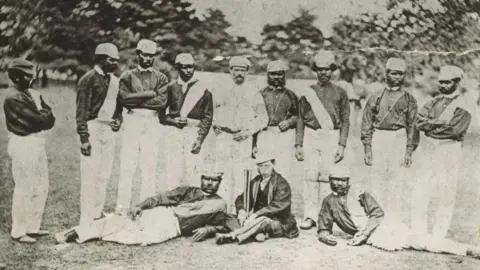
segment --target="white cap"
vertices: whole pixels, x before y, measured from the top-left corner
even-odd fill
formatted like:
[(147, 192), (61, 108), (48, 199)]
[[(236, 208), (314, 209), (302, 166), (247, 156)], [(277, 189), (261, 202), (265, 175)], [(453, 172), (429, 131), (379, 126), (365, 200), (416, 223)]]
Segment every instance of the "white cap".
[(336, 68), (336, 63), (334, 54), (331, 51), (321, 50), (315, 55), (314, 60), (313, 60), (316, 67), (322, 68), (327, 67), (331, 67), (333, 64)]
[(151, 54), (156, 54), (157, 50), (157, 45), (154, 41), (146, 39), (142, 39), (138, 42), (136, 50), (144, 53)]
[(387, 61), (386, 66), (386, 70), (392, 70), (405, 72), (406, 70), (406, 61), (400, 58), (389, 58)]
[(269, 152), (258, 152), (255, 159), (255, 163), (258, 164), (264, 163), (275, 159), (275, 155), (273, 153)]
[(337, 164), (334, 164), (330, 169), (329, 177), (342, 178), (350, 178), (351, 176), (349, 168), (345, 166)]
[(287, 71), (287, 67), (285, 63), (282, 61), (280, 60), (270, 61), (267, 67), (267, 72), (274, 72), (283, 71)]
[(175, 59), (175, 64), (191, 65), (192, 65), (194, 64), (194, 60), (193, 56), (189, 53), (180, 53), (182, 54), (178, 54)]
[(248, 69), (249, 69), (251, 65), (250, 61), (246, 58), (241, 56), (234, 56), (230, 59), (229, 64), (230, 68), (235, 67), (244, 67)]
[(106, 55), (110, 57), (115, 59), (119, 59), (119, 55), (117, 47), (114, 44), (110, 43), (102, 43), (98, 45), (95, 50), (95, 55)]
[(438, 78), (439, 81), (446, 80), (460, 79), (462, 78), (464, 73), (463, 70), (456, 66), (450, 65), (445, 66), (441, 67)]
[(213, 178), (217, 178), (221, 177), (224, 173), (219, 170), (218, 169), (214, 164), (206, 163), (208, 164), (204, 164), (203, 166), (199, 171), (201, 176), (204, 177)]

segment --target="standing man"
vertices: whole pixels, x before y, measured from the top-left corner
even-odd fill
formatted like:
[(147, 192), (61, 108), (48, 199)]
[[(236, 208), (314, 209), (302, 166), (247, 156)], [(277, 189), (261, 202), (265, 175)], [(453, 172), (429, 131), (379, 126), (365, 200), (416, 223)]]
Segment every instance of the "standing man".
[(257, 146), (259, 152), (267, 152), (274, 153), (277, 158), (276, 167), (278, 172), (288, 178), (290, 171), (290, 167), (294, 145), (291, 129), (295, 129), (298, 116), (298, 100), (295, 93), (285, 87), (286, 83), (286, 73), (287, 67), (285, 63), (280, 60), (269, 62), (267, 69), (267, 76), (268, 86), (260, 91), (262, 95), (269, 118), (267, 127), (258, 133)]
[(370, 170), (370, 184), (371, 192), (377, 199), (380, 205), (383, 205), (387, 212), (402, 221), (402, 201), (406, 186), (402, 167), (409, 168), (412, 163), (412, 155), (419, 142), (419, 133), (415, 126), (417, 110), (417, 102), (413, 95), (403, 89), (406, 67), (405, 60), (397, 58), (389, 58), (386, 64), (386, 76), (387, 86), (384, 90), (371, 95), (364, 109), (361, 128), (361, 140), (364, 146), (364, 161), (367, 166), (373, 166)]
[(456, 196), (460, 168), (463, 162), (462, 143), (471, 121), (472, 116), (468, 109), (468, 101), (459, 91), (459, 85), (464, 72), (456, 66), (443, 66), (440, 71), (438, 78), (440, 86), (439, 90), (441, 94), (425, 104), (418, 114), (417, 128), (424, 133), (426, 141), (425, 152), (425, 161), (422, 170), (425, 174), (419, 177), (413, 191), (412, 206), (412, 226), (417, 231), (428, 234), (428, 209), (434, 195), (438, 194), (439, 204), (435, 212), (435, 221), (432, 234), (435, 239), (442, 239), (446, 237), (452, 219)]
[(8, 76), (14, 85), (7, 90), (4, 105), (4, 111), (9, 140), (7, 151), (12, 160), (12, 174), (15, 186), (12, 201), (12, 226), (11, 235), (14, 240), (23, 243), (33, 243), (37, 241), (30, 236), (38, 236), (49, 235), (48, 231), (40, 229), (49, 186), (48, 167), (48, 162), (45, 149), (46, 132), (54, 126), (55, 118), (50, 107), (45, 103), (40, 93), (30, 88), (33, 82), (35, 72), (33, 64), (29, 61), (15, 57), (10, 63), (7, 70)]
[[(169, 133), (165, 159), (166, 163), (167, 180), (168, 188), (173, 189), (181, 184), (194, 186), (198, 185), (196, 179), (198, 168), (203, 162), (203, 155), (200, 154), (202, 145), (212, 125), (213, 113), (213, 100), (211, 92), (207, 89), (205, 84), (194, 77), (195, 69), (193, 55), (186, 53), (178, 54), (175, 60), (175, 67), (178, 73), (178, 79), (167, 86), (169, 114), (162, 120), (163, 124), (171, 126), (168, 130)], [(187, 182), (182, 184), (182, 179)]]
[(235, 56), (230, 59), (229, 65), (232, 81), (215, 92), (215, 106), (213, 128), (216, 135), (216, 160), (217, 164), (225, 173), (224, 184), (219, 193), (227, 202), (227, 208), (229, 212), (234, 211), (235, 207), (234, 202), (236, 196), (241, 193), (244, 179), (243, 174), (243, 169), (250, 169), (251, 165), (252, 145), (252, 135), (256, 133), (267, 126), (268, 118), (262, 96), (252, 83), (246, 82), (246, 77), (251, 65), (249, 60), (243, 57)]
[[(296, 159), (302, 162), (305, 158), (307, 162), (304, 183), (304, 222), (300, 225), (301, 229), (308, 230), (315, 226), (315, 219), (318, 213), (320, 204), (329, 191), (328, 178), (328, 173), (330, 166), (343, 160), (349, 129), (350, 106), (348, 96), (345, 90), (331, 83), (332, 72), (337, 68), (334, 55), (329, 51), (320, 51), (315, 57), (311, 69), (316, 73), (318, 82), (303, 92), (299, 102), (299, 117), (297, 123), (295, 148), (296, 146)], [(305, 156), (303, 147), (304, 135), (308, 152)]]
[[(269, 237), (285, 237), (290, 239), (298, 237), (299, 233), (294, 216), (291, 212), (291, 189), (288, 181), (275, 171), (275, 158), (272, 154), (259, 152), (260, 154), (256, 161), (259, 174), (250, 183), (249, 193), (245, 192), (238, 196), (235, 203), (238, 215), (237, 220), (228, 218), (227, 225), (232, 232), (228, 234), (216, 234), (216, 243), (221, 244), (236, 241), (240, 244), (251, 238), (259, 242), (263, 242)], [(244, 196), (249, 196), (249, 200), (244, 200)]]
[(77, 85), (76, 114), (77, 132), (80, 136), (81, 148), (81, 155), (80, 159), (81, 165), (80, 224), (87, 224), (93, 220), (101, 217), (105, 202), (107, 185), (110, 178), (114, 159), (115, 139), (114, 131), (117, 131), (112, 119), (116, 106), (116, 97), (118, 93), (118, 79), (111, 73), (116, 70), (119, 58), (117, 47), (110, 43), (104, 43), (98, 45), (95, 51), (95, 60), (96, 64), (94, 68), (81, 77)]
[[(121, 75), (119, 87), (118, 101), (120, 105), (117, 109), (115, 117), (117, 130), (123, 122), (124, 127), (120, 157), (120, 173), (116, 211), (120, 213), (126, 213), (130, 206), (131, 202), (132, 185), (133, 177), (139, 166), (141, 173), (140, 201), (155, 195), (155, 185), (159, 138), (162, 131), (158, 120), (163, 115), (167, 100), (167, 91), (165, 86), (168, 82), (167, 76), (153, 68), (153, 64), (157, 51), (157, 45), (154, 41), (143, 39), (138, 42), (136, 51), (139, 64), (136, 68), (126, 71)], [(122, 114), (123, 108), (127, 109), (124, 120)]]

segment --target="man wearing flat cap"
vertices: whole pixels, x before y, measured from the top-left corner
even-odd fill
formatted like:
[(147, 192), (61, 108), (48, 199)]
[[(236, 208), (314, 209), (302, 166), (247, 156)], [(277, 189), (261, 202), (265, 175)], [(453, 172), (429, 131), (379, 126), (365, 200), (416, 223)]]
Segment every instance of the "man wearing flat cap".
[(80, 138), (81, 145), (80, 150), (81, 187), (80, 198), (80, 224), (88, 223), (97, 218), (101, 217), (105, 202), (107, 185), (110, 178), (114, 159), (115, 141), (115, 131), (113, 117), (117, 105), (116, 100), (118, 92), (118, 78), (112, 74), (116, 70), (119, 58), (117, 47), (110, 43), (102, 43), (97, 46), (95, 52), (95, 64), (94, 68), (82, 76), (77, 84), (76, 115), (77, 132)]
[(198, 242), (213, 236), (218, 232), (226, 232), (225, 224), (226, 202), (216, 193), (222, 180), (222, 173), (212, 169), (213, 166), (206, 166), (200, 170), (201, 178), (200, 187), (182, 186), (165, 192), (161, 192), (144, 200), (129, 210), (127, 216), (115, 214), (102, 219), (96, 220), (88, 224), (81, 225), (56, 234), (57, 243), (76, 241), (80, 243), (94, 239), (131, 245), (139, 244), (143, 246), (164, 242), (180, 236), (191, 236), (194, 242)]
[(417, 114), (417, 102), (413, 95), (403, 88), (406, 69), (406, 64), (404, 60), (399, 58), (388, 58), (386, 65), (386, 80), (387, 86), (381, 91), (372, 94), (367, 102), (363, 114), (361, 128), (361, 140), (364, 146), (364, 161), (367, 166), (371, 166), (369, 174), (370, 178), (370, 191), (389, 214), (400, 220), (404, 219), (402, 211), (403, 196), (406, 188), (405, 170), (411, 166), (413, 153), (419, 142), (419, 133), (415, 126)]
[[(291, 188), (287, 180), (275, 171), (275, 156), (271, 153), (260, 152), (255, 161), (259, 174), (250, 183), (248, 190), (237, 197), (235, 202), (238, 215), (236, 220), (232, 221), (229, 216), (227, 226), (233, 232), (226, 234), (220, 233), (216, 235), (216, 244), (223, 244), (236, 241), (241, 244), (252, 238), (259, 242), (263, 242), (269, 237), (283, 237), (291, 239), (298, 237), (299, 233), (294, 216), (291, 212), (292, 198)], [(250, 196), (246, 201), (243, 196)]]
[[(313, 59), (312, 70), (316, 73), (318, 82), (310, 87), (299, 92), (299, 116), (297, 121), (295, 147), (297, 160), (307, 162), (304, 177), (304, 222), (300, 225), (300, 229), (310, 229), (315, 226), (315, 221), (321, 201), (329, 193), (328, 180), (328, 171), (330, 166), (343, 160), (349, 130), (350, 106), (347, 91), (331, 83), (332, 72), (337, 68), (333, 52), (321, 50)], [(305, 154), (304, 147), (309, 151)]]
[(252, 168), (252, 135), (256, 133), (267, 126), (268, 118), (262, 96), (254, 84), (247, 81), (247, 75), (251, 64), (247, 58), (239, 56), (235, 56), (230, 59), (229, 65), (232, 81), (227, 84), (219, 86), (216, 90), (213, 97), (215, 106), (214, 111), (213, 128), (215, 133), (216, 155), (217, 166), (224, 169), (225, 175), (223, 188), (218, 192), (227, 202), (228, 211), (231, 212), (235, 211), (235, 198), (241, 193), (243, 180), (243, 170)]
[[(131, 204), (132, 185), (133, 177), (139, 167), (141, 173), (140, 201), (155, 194), (158, 150), (159, 140), (163, 131), (159, 120), (165, 111), (168, 95), (165, 87), (168, 82), (167, 76), (153, 68), (154, 60), (157, 53), (157, 45), (153, 40), (141, 39), (137, 45), (138, 66), (130, 70), (125, 71), (120, 77), (118, 99), (119, 105), (115, 114), (117, 129), (123, 124), (122, 147), (120, 153), (120, 173), (116, 211), (124, 214)], [(128, 111), (123, 115), (123, 107)]]
[(422, 231), (418, 231), (414, 228), (410, 228), (393, 217), (388, 212), (384, 212), (380, 204), (378, 204), (373, 195), (363, 190), (351, 191), (349, 182), (351, 177), (349, 169), (340, 165), (335, 165), (332, 169), (330, 175), (330, 182), (332, 193), (324, 199), (318, 221), (318, 240), (326, 245), (333, 246), (337, 245), (338, 241), (332, 234), (333, 224), (335, 224), (344, 232), (353, 236), (346, 244), (353, 246), (359, 246), (367, 244), (385, 251), (396, 251), (409, 249), (439, 253), (445, 253), (452, 254), (480, 259), (480, 247), (461, 243), (445, 239), (436, 239)]
[(286, 76), (287, 66), (282, 60), (277, 60), (269, 63), (267, 67), (267, 78), (268, 86), (260, 91), (262, 95), (269, 118), (267, 127), (260, 131), (257, 136), (256, 146), (259, 152), (270, 152), (275, 154), (276, 158), (276, 168), (277, 172), (288, 178), (292, 161), (294, 145), (293, 136), (293, 131), (296, 127), (296, 123), (298, 116), (298, 99), (292, 90), (286, 89)]
[(48, 231), (40, 229), (49, 187), (48, 164), (45, 147), (47, 132), (55, 125), (55, 118), (51, 109), (45, 102), (41, 94), (35, 90), (31, 88), (35, 72), (33, 63), (24, 59), (16, 58), (10, 62), (7, 70), (8, 76), (13, 84), (7, 91), (4, 102), (4, 110), (6, 126), (8, 131), (8, 144), (7, 151), (12, 160), (12, 174), (15, 186), (14, 187), (12, 203), (12, 223), (11, 236), (14, 240), (24, 243), (33, 243), (37, 241), (31, 236), (41, 236), (49, 234)]
[[(171, 126), (167, 129), (168, 135), (168, 140), (165, 145), (166, 146), (165, 153), (167, 184), (168, 188), (171, 189), (180, 185), (186, 185), (197, 186), (196, 180), (198, 167), (203, 163), (204, 155), (205, 151), (201, 151), (202, 145), (211, 128), (213, 116), (213, 100), (212, 95), (206, 84), (195, 77), (195, 63), (192, 55), (188, 53), (182, 53), (177, 55), (175, 62), (175, 67), (178, 73), (178, 78), (167, 85), (168, 98), (168, 105), (169, 112), (162, 121), (165, 125)], [(187, 182), (182, 184), (182, 180)]]
[(428, 213), (429, 206), (435, 194), (440, 194), (439, 201), (435, 211), (435, 221), (432, 234), (435, 238), (441, 239), (446, 237), (452, 219), (456, 196), (460, 167), (463, 161), (462, 144), (472, 118), (471, 112), (468, 111), (468, 99), (460, 93), (459, 84), (463, 76), (463, 71), (457, 66), (442, 66), (438, 78), (440, 95), (425, 104), (418, 114), (417, 128), (423, 133), (426, 141), (424, 152), (425, 157), (422, 168), (422, 173), (414, 187), (412, 201), (412, 226), (418, 231), (428, 233)]

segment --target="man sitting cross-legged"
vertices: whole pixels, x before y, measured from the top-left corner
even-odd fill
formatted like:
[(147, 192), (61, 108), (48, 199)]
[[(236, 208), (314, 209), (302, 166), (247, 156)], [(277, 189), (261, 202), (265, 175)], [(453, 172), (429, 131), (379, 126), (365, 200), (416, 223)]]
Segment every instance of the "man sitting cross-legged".
[(232, 232), (228, 234), (224, 234), (220, 233), (216, 235), (216, 244), (222, 244), (236, 241), (240, 244), (253, 237), (260, 242), (265, 241), (268, 236), (293, 238), (297, 237), (299, 233), (294, 216), (291, 212), (291, 189), (289, 183), (283, 177), (274, 170), (275, 159), (272, 155), (260, 154), (256, 159), (259, 174), (251, 181), (248, 196), (250, 196), (249, 206), (245, 205), (244, 200), (245, 192), (238, 196), (235, 202), (238, 215), (236, 220), (228, 216), (227, 226)]
[(460, 243), (445, 239), (435, 239), (430, 235), (415, 231), (409, 228), (395, 219), (388, 216), (377, 202), (372, 195), (366, 192), (360, 191), (356, 197), (351, 196), (353, 192), (349, 191), (350, 187), (349, 183), (350, 175), (348, 168), (339, 165), (333, 167), (329, 176), (332, 193), (324, 199), (318, 219), (318, 240), (328, 245), (333, 246), (337, 245), (337, 241), (332, 234), (332, 228), (334, 223), (344, 232), (354, 236), (347, 244), (357, 246), (367, 243), (377, 248), (388, 251), (393, 251), (405, 249), (412, 249), (433, 252), (446, 253), (472, 257), (480, 260), (480, 248), (475, 246)]
[(195, 242), (201, 241), (209, 237), (213, 237), (216, 232), (223, 232), (225, 219), (226, 203), (221, 197), (216, 194), (222, 179), (222, 173), (207, 171), (201, 175), (201, 187), (182, 186), (166, 192), (162, 192), (153, 197), (148, 198), (130, 210), (128, 216), (114, 215), (96, 220), (87, 225), (78, 226), (57, 234), (56, 239), (58, 243), (70, 242), (75, 240), (79, 243), (94, 239), (100, 239), (104, 241), (116, 242), (126, 244), (137, 244), (146, 245), (163, 242), (179, 236), (192, 236)]

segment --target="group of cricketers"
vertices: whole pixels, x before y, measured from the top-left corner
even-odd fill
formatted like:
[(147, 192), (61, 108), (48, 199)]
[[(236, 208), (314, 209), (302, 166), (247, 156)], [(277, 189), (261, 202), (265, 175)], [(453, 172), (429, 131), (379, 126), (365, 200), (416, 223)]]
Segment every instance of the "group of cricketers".
[[(174, 64), (179, 76), (175, 81), (152, 67), (158, 51), (155, 41), (142, 39), (137, 44), (138, 66), (123, 73), (118, 80), (114, 75), (119, 59), (117, 47), (110, 43), (99, 44), (95, 51), (95, 66), (80, 79), (77, 86), (76, 113), (77, 132), (80, 139), (81, 170), (80, 225), (55, 235), (58, 242), (85, 241), (93, 239), (143, 245), (162, 242), (181, 235), (192, 236), (195, 242), (214, 236), (217, 244), (235, 242), (242, 243), (250, 239), (261, 242), (271, 237), (296, 238), (299, 234), (299, 228), (307, 230), (317, 226), (318, 240), (328, 245), (336, 245), (337, 241), (332, 232), (333, 224), (354, 237), (347, 243), (354, 246), (366, 243), (387, 250), (409, 248), (479, 257), (480, 250), (476, 247), (451, 241), (446, 238), (452, 217), (462, 156), (462, 142), (473, 116), (459, 87), (464, 74), (458, 66), (442, 66), (438, 76), (440, 94), (419, 109), (415, 97), (403, 88), (407, 64), (402, 58), (390, 58), (386, 63), (386, 85), (382, 91), (370, 95), (363, 112), (360, 137), (364, 147), (364, 162), (369, 168), (369, 188), (357, 192), (350, 189), (350, 169), (342, 165), (350, 128), (350, 102), (346, 91), (331, 82), (332, 73), (338, 68), (333, 52), (321, 50), (311, 60), (311, 68), (317, 77), (317, 84), (295, 91), (286, 88), (287, 64), (277, 59), (267, 65), (267, 86), (260, 90), (247, 79), (251, 63), (246, 57), (234, 56), (229, 61), (231, 80), (227, 82), (203, 81), (195, 76), (195, 61), (190, 53), (177, 54)], [(9, 64), (8, 75), (13, 83), (5, 99), (4, 108), (9, 137), (8, 152), (12, 160), (12, 172), (15, 183), (12, 207), (12, 239), (24, 243), (35, 243), (35, 237), (50, 234), (40, 228), (49, 185), (45, 138), (55, 123), (54, 115), (39, 93), (31, 88), (34, 77), (34, 65), (25, 59), (15, 59)], [(303, 164), (304, 202), (304, 215), (299, 227), (291, 212), (292, 194), (289, 182), (292, 156)], [(115, 152), (115, 132), (122, 131), (120, 157), (120, 174), (115, 214), (105, 214), (103, 210)], [(407, 181), (418, 181), (412, 194), (411, 224), (406, 224), (402, 205)], [(165, 155), (165, 180), (169, 191), (156, 193), (157, 177), (157, 162), (159, 154)], [(427, 230), (427, 211), (435, 193), (440, 195), (432, 233)], [(132, 182), (138, 168), (140, 172), (140, 203), (132, 206)], [(406, 177), (413, 162), (419, 162), (428, 175), (412, 174)], [(214, 139), (214, 150), (203, 146), (208, 138)], [(161, 136), (166, 138), (165, 150), (158, 147)], [(425, 156), (420, 162), (413, 157), (419, 150)], [(419, 139), (426, 140), (425, 147), (419, 148)], [(205, 160), (207, 155), (215, 156), (214, 162)], [(245, 178), (251, 170), (259, 172)]]

